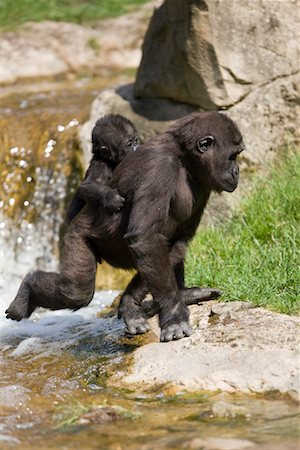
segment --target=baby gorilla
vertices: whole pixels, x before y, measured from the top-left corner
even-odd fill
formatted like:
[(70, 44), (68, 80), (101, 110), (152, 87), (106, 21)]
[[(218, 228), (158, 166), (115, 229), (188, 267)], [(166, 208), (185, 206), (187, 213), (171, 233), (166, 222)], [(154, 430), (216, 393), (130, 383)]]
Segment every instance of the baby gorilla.
[(96, 123), (92, 131), (92, 152), (93, 156), (85, 176), (84, 180), (77, 190), (72, 200), (68, 210), (67, 216), (69, 223), (73, 220), (75, 216), (79, 213), (86, 203), (97, 206), (101, 205), (109, 211), (112, 212), (118, 211), (123, 206), (125, 199), (119, 195), (117, 189), (109, 188), (108, 183), (114, 169), (124, 158), (129, 152), (134, 151), (138, 148), (139, 141), (137, 131), (132, 122), (120, 115), (109, 114), (99, 119)]
[[(139, 143), (137, 131), (131, 121), (120, 115), (109, 114), (99, 119), (92, 130), (92, 158), (84, 180), (77, 190), (68, 210), (68, 219), (72, 224), (66, 234), (64, 241), (64, 248), (61, 259), (61, 269), (59, 273), (37, 271), (27, 274), (15, 299), (6, 312), (6, 317), (15, 320), (19, 320), (29, 317), (39, 303), (38, 300), (44, 287), (48, 286), (46, 297), (60, 299), (65, 299), (65, 307), (73, 307), (69, 302), (69, 297), (73, 298), (72, 293), (69, 289), (69, 280), (70, 276), (68, 268), (72, 262), (68, 260), (68, 247), (79, 248), (78, 241), (70, 230), (75, 222), (75, 218), (86, 205), (92, 208), (103, 207), (112, 213), (121, 209), (125, 201), (124, 197), (120, 196), (117, 189), (113, 189), (108, 186), (110, 179), (115, 168), (124, 158), (127, 154), (137, 149)], [(43, 287), (39, 285), (38, 291), (35, 300), (29, 301), (32, 296), (32, 288), (27, 284), (29, 280), (41, 279)], [(93, 297), (93, 288), (89, 297)], [(97, 262), (101, 262), (101, 258), (97, 258)]]

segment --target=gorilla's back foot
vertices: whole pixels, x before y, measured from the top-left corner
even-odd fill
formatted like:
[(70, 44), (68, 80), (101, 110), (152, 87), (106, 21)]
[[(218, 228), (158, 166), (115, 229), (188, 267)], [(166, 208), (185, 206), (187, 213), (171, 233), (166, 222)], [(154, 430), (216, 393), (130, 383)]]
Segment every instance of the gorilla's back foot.
[(30, 291), (29, 280), (31, 277), (32, 273), (28, 273), (25, 277), (14, 300), (13, 301), (5, 312), (6, 318), (19, 321), (30, 316), (33, 311), (35, 307), (30, 301)]

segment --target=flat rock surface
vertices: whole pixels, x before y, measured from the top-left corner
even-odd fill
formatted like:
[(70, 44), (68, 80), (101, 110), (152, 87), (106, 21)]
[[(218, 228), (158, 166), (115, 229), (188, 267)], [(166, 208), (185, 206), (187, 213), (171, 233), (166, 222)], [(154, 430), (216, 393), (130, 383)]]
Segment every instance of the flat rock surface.
[[(230, 392), (240, 391), (246, 393), (261, 393), (271, 391), (278, 391), (282, 393), (288, 393), (294, 398), (298, 398), (300, 394), (299, 377), (299, 318), (271, 312), (263, 308), (254, 307), (251, 303), (243, 302), (235, 302), (225, 303), (209, 302), (202, 305), (191, 307), (191, 321), (194, 331), (191, 337), (167, 343), (156, 342), (144, 345), (134, 352), (134, 360), (131, 373), (123, 377), (124, 383), (142, 383), (149, 384), (172, 383), (186, 390), (220, 390)], [(151, 329), (158, 337), (159, 330), (155, 319), (151, 319)]]

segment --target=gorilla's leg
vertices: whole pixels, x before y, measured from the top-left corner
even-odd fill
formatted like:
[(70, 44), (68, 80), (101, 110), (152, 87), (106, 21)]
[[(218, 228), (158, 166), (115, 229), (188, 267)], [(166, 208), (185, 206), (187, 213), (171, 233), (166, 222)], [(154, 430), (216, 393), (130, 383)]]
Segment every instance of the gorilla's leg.
[(175, 274), (176, 279), (178, 287), (180, 290), (185, 288), (185, 284), (184, 269), (184, 264), (183, 260), (176, 264), (174, 268)]
[(33, 304), (30, 299), (31, 295), (31, 279), (34, 275), (35, 272), (29, 272), (25, 277), (22, 282), (16, 296), (14, 300), (9, 307), (5, 312), (6, 314), (6, 318), (10, 318), (14, 320), (20, 321), (21, 319), (29, 317), (36, 307)]
[(140, 275), (136, 274), (127, 287), (121, 298), (119, 307), (118, 312), (118, 319), (123, 318), (126, 325), (126, 331), (131, 334), (143, 334), (149, 330), (149, 325), (147, 321), (147, 316), (143, 310), (141, 306), (142, 301), (147, 293), (148, 289), (142, 281)]
[(16, 297), (9, 307), (6, 312), (8, 318), (15, 320), (19, 320), (29, 317), (36, 307), (40, 306), (54, 310), (68, 308), (75, 310), (87, 305), (92, 300), (95, 286), (96, 260), (85, 239), (80, 234), (73, 231), (66, 234), (65, 243), (61, 265), (60, 273), (37, 271), (27, 274), (22, 283)]
[[(149, 326), (147, 319), (159, 313), (159, 307), (152, 300), (142, 303), (145, 296), (149, 291), (143, 283), (139, 274), (137, 274), (132, 280), (126, 289), (121, 298), (118, 310), (118, 318), (121, 319), (122, 317), (126, 325), (126, 331), (131, 334), (143, 334), (149, 330)], [(212, 300), (220, 296), (220, 291), (215, 289), (209, 289), (193, 287), (189, 288), (184, 288), (184, 264), (182, 260), (174, 268), (175, 275), (182, 301), (187, 305), (196, 304), (203, 301)]]
[[(174, 269), (176, 262), (170, 260), (170, 251), (167, 239), (163, 234), (155, 233), (150, 227), (149, 231), (139, 230), (136, 232), (129, 232), (127, 236), (129, 248), (133, 252), (138, 270), (142, 280), (152, 295), (154, 303), (159, 308), (159, 322), (161, 330), (160, 341), (168, 341), (174, 339), (179, 339), (192, 333), (189, 323), (189, 311), (186, 305), (182, 301), (178, 287)], [(134, 226), (135, 215), (131, 212), (131, 218)]]

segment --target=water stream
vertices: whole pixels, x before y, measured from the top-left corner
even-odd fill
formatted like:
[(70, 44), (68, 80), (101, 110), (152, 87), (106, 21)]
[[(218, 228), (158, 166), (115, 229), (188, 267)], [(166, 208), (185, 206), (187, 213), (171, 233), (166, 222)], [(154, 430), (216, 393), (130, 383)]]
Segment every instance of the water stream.
[(1, 149), (0, 158), (1, 180), (0, 217), (1, 249), (0, 310), (0, 449), (18, 448), (22, 449), (127, 449), (241, 449), (245, 448), (281, 450), (297, 450), (299, 442), (299, 407), (292, 399), (273, 394), (264, 397), (201, 392), (192, 394), (179, 392), (171, 386), (158, 386), (150, 388), (122, 388), (113, 384), (110, 376), (126, 369), (132, 350), (141, 344), (140, 340), (124, 338), (123, 324), (114, 317), (101, 318), (98, 313), (115, 299), (117, 291), (98, 291), (91, 305), (76, 312), (37, 310), (30, 318), (19, 323), (5, 319), (4, 312), (26, 272), (37, 267), (49, 270), (56, 268), (66, 205), (82, 175), (81, 156), (76, 137), (78, 126), (87, 119), (91, 102), (98, 90), (112, 80), (96, 80), (72, 85), (71, 89), (64, 85), (51, 85), (41, 93), (33, 88), (29, 94), (19, 93), (0, 99)]

